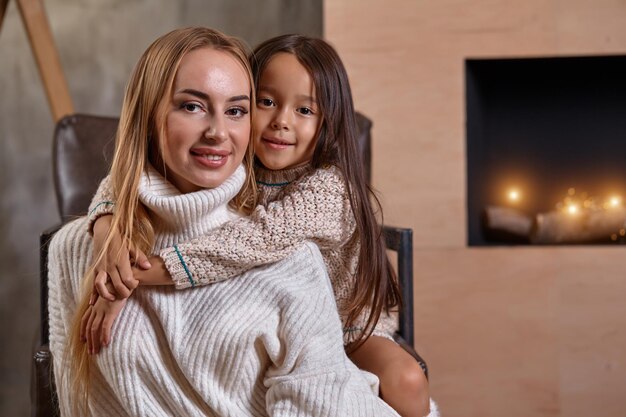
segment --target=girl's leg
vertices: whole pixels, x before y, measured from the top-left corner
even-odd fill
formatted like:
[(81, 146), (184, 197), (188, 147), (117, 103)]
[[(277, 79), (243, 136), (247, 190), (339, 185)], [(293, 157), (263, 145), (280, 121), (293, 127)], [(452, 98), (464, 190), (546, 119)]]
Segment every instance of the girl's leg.
[(371, 336), (368, 340), (349, 356), (357, 366), (378, 376), (380, 383), (380, 395), (382, 399), (399, 413), (403, 417), (423, 417), (429, 414), (429, 404), (430, 398), (427, 380), (421, 368), (415, 359), (401, 347), (391, 340), (376, 336)]

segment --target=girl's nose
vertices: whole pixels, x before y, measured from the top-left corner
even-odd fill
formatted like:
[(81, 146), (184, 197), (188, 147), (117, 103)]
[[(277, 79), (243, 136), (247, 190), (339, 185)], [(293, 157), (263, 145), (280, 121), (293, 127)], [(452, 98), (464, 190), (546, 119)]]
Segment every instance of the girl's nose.
[(276, 115), (272, 121), (271, 126), (273, 129), (278, 130), (289, 130), (289, 123), (287, 115), (285, 111), (281, 111), (276, 114)]

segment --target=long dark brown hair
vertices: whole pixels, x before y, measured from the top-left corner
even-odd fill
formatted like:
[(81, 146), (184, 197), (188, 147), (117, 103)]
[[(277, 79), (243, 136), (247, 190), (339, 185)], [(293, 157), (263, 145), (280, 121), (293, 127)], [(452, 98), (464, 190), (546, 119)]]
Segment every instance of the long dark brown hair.
[(313, 80), (322, 119), (311, 164), (315, 170), (329, 164), (336, 166), (343, 175), (356, 223), (355, 237), (360, 241), (360, 250), (352, 298), (343, 314), (347, 317), (346, 327), (353, 325), (361, 314), (369, 310), (368, 319), (356, 342), (349, 345), (349, 350), (354, 350), (370, 336), (382, 312), (401, 306), (401, 295), (396, 275), (388, 259), (381, 229), (376, 217), (377, 212), (382, 219), (382, 206), (365, 179), (362, 158), (357, 145), (357, 127), (351, 90), (344, 65), (333, 47), (321, 39), (292, 34), (275, 37), (260, 44), (254, 51), (251, 62), (255, 85), (259, 85), (261, 74), (273, 56), (282, 52), (294, 55), (308, 71)]

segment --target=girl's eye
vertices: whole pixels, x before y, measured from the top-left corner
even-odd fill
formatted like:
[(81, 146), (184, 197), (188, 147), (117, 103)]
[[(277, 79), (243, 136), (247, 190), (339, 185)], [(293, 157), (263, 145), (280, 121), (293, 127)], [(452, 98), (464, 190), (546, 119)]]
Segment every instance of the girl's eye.
[(261, 98), (257, 100), (257, 104), (266, 107), (271, 107), (275, 105), (275, 104), (272, 99), (266, 98)]
[(302, 114), (305, 115), (313, 115), (314, 113), (310, 108), (304, 107), (303, 108), (299, 108), (297, 111)]
[(248, 111), (246, 108), (240, 107), (236, 107), (227, 110), (226, 113), (228, 116), (232, 116), (238, 118), (244, 117), (247, 113), (248, 115)]

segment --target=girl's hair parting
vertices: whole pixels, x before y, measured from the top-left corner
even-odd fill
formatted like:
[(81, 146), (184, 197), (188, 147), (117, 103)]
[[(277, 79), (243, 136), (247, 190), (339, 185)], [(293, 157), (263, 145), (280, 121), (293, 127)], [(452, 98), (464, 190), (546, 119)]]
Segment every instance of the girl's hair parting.
[[(169, 107), (176, 74), (181, 61), (186, 54), (199, 48), (210, 48), (227, 53), (242, 65), (250, 80), (251, 118), (255, 107), (255, 90), (248, 55), (248, 50), (240, 40), (209, 28), (194, 27), (174, 30), (155, 40), (145, 51), (136, 65), (126, 88), (116, 138), (116, 147), (111, 169), (111, 183), (116, 206), (109, 233), (102, 248), (95, 258), (99, 262), (112, 245), (115, 230), (120, 235), (130, 249), (138, 249), (150, 254), (154, 240), (154, 231), (147, 211), (139, 200), (138, 191), (141, 176), (150, 161), (155, 164), (162, 164), (162, 151), (166, 138), (166, 115)], [(82, 297), (75, 314), (65, 355), (68, 368), (62, 377), (70, 382), (72, 391), (76, 393), (78, 400), (74, 402), (74, 415), (88, 415), (88, 401), (91, 372), (97, 372), (97, 368), (91, 366), (86, 346), (80, 339), (81, 318), (87, 309), (95, 273), (93, 265), (87, 272), (82, 282)], [(241, 192), (233, 201), (235, 208), (245, 212), (251, 211), (256, 204), (256, 186), (253, 175), (254, 150), (251, 140), (244, 161), (247, 171), (247, 178)]]
[(347, 317), (347, 327), (357, 323), (357, 318), (364, 313), (369, 314), (367, 322), (357, 341), (348, 347), (352, 350), (356, 349), (372, 332), (382, 312), (386, 312), (395, 307), (401, 308), (401, 294), (395, 272), (388, 259), (381, 228), (376, 217), (376, 213), (382, 214), (380, 203), (366, 181), (362, 158), (357, 145), (357, 127), (351, 91), (347, 72), (335, 49), (322, 39), (293, 34), (276, 37), (262, 43), (255, 50), (251, 58), (254, 80), (257, 87), (264, 68), (276, 53), (288, 53), (294, 55), (312, 76), (322, 120), (311, 164), (315, 170), (328, 165), (335, 165), (343, 174), (356, 223), (356, 236), (361, 242), (353, 297), (346, 311), (340, 312)]

